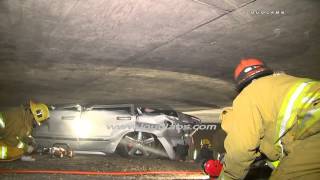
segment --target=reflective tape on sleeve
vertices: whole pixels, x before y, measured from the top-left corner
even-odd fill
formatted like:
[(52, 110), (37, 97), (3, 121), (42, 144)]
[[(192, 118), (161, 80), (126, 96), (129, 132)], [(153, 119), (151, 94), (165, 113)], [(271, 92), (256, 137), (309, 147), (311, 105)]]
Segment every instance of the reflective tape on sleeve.
[(272, 169), (276, 169), (278, 166), (280, 162), (279, 160), (275, 161), (271, 162), (273, 161), (267, 161), (267, 165)]
[(7, 146), (0, 146), (0, 158), (3, 159), (7, 159), (8, 154), (8, 150)]
[(282, 119), (280, 119), (280, 126), (278, 134), (278, 137), (281, 138), (284, 134), (287, 128), (289, 128), (292, 124), (295, 118), (296, 118), (298, 107), (303, 103), (299, 103), (298, 99), (302, 99), (303, 93), (305, 91), (309, 88), (307, 88), (308, 83), (305, 82), (300, 84), (299, 85), (294, 87), (292, 94), (290, 93), (289, 95), (288, 102), (284, 102), (284, 107), (285, 105), (284, 112), (280, 112)]
[(291, 87), (289, 91), (285, 97), (283, 101), (278, 115), (277, 122), (276, 132), (277, 142), (277, 146), (280, 146), (283, 156), (283, 148), (281, 140), (282, 136), (287, 132), (287, 130), (291, 128), (297, 118), (298, 114), (307, 102), (310, 102), (307, 98), (308, 91), (314, 82), (308, 79), (303, 79), (295, 84), (293, 87)]
[(1, 112), (0, 113), (0, 128), (5, 128), (5, 123), (4, 118)]
[(318, 109), (313, 109), (307, 112), (302, 120), (298, 122), (299, 131), (297, 132), (296, 136), (299, 137), (301, 136), (306, 132), (314, 125), (320, 121), (320, 108), (316, 108)]

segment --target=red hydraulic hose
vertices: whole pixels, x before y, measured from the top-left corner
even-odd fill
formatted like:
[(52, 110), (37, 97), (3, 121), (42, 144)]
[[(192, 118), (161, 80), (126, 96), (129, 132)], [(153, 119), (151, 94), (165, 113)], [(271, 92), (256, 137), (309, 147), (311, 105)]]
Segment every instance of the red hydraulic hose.
[(196, 174), (203, 174), (201, 170), (191, 171), (89, 171), (69, 170), (40, 170), (36, 169), (36, 170), (16, 169), (0, 169), (0, 174), (57, 174), (78, 175), (103, 175), (118, 176), (139, 175), (184, 175), (189, 174), (187, 175)]

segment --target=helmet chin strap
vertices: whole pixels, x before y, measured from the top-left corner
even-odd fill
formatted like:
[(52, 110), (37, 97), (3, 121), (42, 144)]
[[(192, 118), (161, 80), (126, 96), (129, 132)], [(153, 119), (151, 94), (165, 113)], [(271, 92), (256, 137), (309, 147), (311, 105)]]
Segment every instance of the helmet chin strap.
[(39, 126), (38, 122), (34, 119), (33, 118), (32, 124), (33, 128), (35, 128)]

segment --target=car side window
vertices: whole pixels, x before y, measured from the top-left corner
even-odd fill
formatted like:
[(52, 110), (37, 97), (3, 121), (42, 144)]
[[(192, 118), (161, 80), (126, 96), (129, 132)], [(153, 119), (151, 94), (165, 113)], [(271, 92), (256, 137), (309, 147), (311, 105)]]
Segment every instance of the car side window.
[(170, 110), (162, 110), (156, 109), (146, 108), (142, 108), (142, 112), (146, 114), (150, 114), (157, 115), (164, 114), (170, 116), (178, 117), (178, 115), (176, 111)]
[(57, 110), (72, 111), (76, 111), (81, 112), (83, 110), (83, 106), (79, 105), (72, 105), (68, 106), (60, 107), (56, 108), (52, 106), (52, 110), (56, 110), (57, 108)]
[(75, 111), (79, 111), (78, 107), (66, 107), (62, 109), (66, 110)]
[(119, 114), (126, 114), (130, 115), (131, 113), (131, 107), (96, 107), (92, 108), (92, 110), (99, 111), (107, 111)]
[(167, 115), (170, 116), (178, 117), (178, 115), (176, 111), (169, 110), (165, 110), (163, 111), (162, 112), (162, 113)]

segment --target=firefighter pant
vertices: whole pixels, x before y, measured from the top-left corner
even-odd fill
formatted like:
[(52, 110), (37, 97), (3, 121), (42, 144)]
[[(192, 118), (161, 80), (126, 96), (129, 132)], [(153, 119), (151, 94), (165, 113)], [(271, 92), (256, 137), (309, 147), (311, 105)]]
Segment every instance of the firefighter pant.
[(10, 146), (5, 143), (4, 142), (0, 140), (0, 162), (3, 161), (9, 161), (19, 159), (24, 153), (23, 149), (15, 147)]
[(320, 180), (320, 133), (318, 133), (313, 135), (302, 140), (294, 140), (292, 147), (292, 152), (283, 158), (280, 163), (278, 168), (272, 173), (270, 180), (284, 180), (288, 179), (299, 180)]

